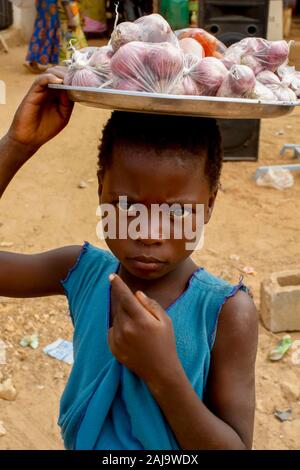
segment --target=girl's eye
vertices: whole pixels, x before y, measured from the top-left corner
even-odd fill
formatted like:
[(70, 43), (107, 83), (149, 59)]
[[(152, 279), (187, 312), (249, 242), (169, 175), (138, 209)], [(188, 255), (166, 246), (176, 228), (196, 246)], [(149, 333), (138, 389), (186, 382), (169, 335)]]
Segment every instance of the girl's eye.
[(178, 206), (178, 207), (170, 209), (170, 213), (171, 217), (178, 218), (182, 218), (187, 216), (191, 214), (192, 212), (192, 210), (184, 207), (185, 206)]

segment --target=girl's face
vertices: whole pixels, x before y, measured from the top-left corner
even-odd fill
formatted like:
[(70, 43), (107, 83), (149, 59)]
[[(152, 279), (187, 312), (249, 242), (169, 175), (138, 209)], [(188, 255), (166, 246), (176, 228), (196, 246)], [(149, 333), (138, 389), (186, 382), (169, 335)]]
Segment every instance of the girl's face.
[[(128, 272), (136, 277), (144, 279), (157, 279), (174, 270), (194, 251), (187, 248), (186, 243), (192, 241), (185, 237), (184, 230), (180, 239), (174, 237), (175, 226), (180, 228), (187, 217), (195, 232), (196, 228), (196, 204), (203, 204), (204, 224), (209, 221), (212, 211), (216, 194), (210, 190), (208, 179), (204, 173), (205, 157), (193, 158), (184, 158), (176, 156), (176, 149), (163, 150), (163, 155), (159, 156), (152, 148), (124, 144), (115, 145), (111, 166), (106, 170), (100, 189), (100, 203), (111, 204), (115, 209), (117, 228), (121, 218), (126, 221), (126, 228), (133, 227), (138, 215), (140, 224), (146, 233), (142, 233), (134, 239), (130, 236), (125, 239), (118, 238), (118, 228), (116, 238), (106, 238), (107, 245)], [(168, 234), (161, 216), (157, 218), (150, 214), (153, 207), (164, 203), (164, 213), (169, 221), (170, 233)], [(140, 209), (135, 204), (143, 204), (144, 208), (142, 218)], [(168, 210), (172, 204), (176, 204), (175, 210)], [(124, 196), (128, 199), (120, 202), (119, 198)], [(189, 204), (188, 211), (182, 206)], [(138, 208), (138, 212), (133, 211)]]

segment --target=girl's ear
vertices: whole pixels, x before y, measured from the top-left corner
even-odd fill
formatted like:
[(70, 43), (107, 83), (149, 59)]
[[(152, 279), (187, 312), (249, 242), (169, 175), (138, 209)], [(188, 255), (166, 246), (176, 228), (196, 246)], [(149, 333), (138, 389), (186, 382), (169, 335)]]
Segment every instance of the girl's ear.
[(205, 214), (205, 218), (204, 222), (206, 225), (209, 221), (211, 217), (213, 210), (214, 206), (218, 191), (218, 187), (211, 193), (206, 209)]

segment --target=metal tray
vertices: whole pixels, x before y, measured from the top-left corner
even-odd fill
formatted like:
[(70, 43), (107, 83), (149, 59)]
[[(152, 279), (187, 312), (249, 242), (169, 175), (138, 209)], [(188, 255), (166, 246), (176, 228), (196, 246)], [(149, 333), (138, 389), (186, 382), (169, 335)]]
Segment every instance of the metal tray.
[(220, 118), (229, 119), (252, 119), (275, 118), (291, 113), (295, 107), (300, 105), (300, 100), (291, 102), (265, 101), (235, 98), (226, 98), (199, 96), (194, 96), (172, 95), (141, 92), (133, 92), (105, 89), (98, 89), (87, 87), (79, 87), (49, 84), (49, 87), (57, 89), (66, 90), (71, 100), (89, 106), (101, 108), (137, 112), (164, 114)]

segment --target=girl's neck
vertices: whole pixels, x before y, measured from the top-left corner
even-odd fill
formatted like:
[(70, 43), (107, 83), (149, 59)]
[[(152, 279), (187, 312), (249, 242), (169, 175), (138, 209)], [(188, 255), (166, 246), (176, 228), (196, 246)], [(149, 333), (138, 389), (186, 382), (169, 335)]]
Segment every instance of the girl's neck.
[(118, 273), (123, 280), (133, 292), (140, 290), (158, 302), (165, 309), (185, 291), (189, 280), (192, 275), (197, 269), (197, 267), (190, 257), (185, 260), (173, 270), (158, 279), (150, 280), (141, 279), (134, 276), (121, 265)]

